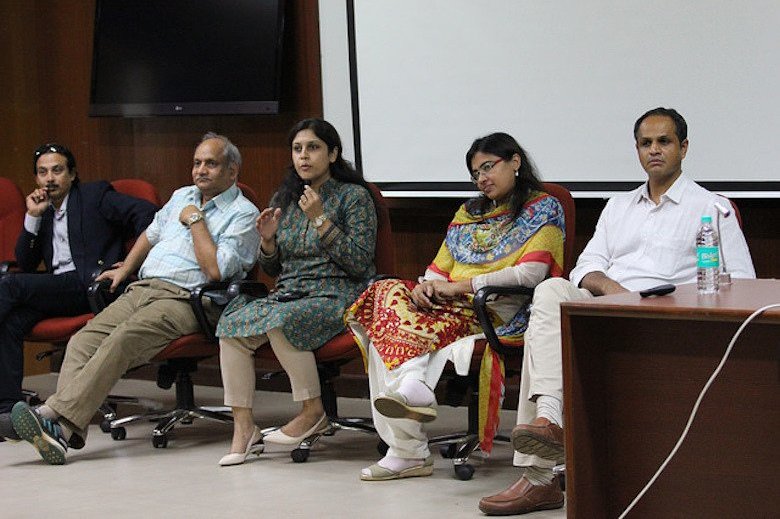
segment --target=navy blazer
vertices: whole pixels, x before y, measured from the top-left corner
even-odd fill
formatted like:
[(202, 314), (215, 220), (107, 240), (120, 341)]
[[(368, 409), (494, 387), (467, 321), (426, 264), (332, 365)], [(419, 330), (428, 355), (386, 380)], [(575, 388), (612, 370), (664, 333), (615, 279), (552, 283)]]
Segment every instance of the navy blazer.
[[(67, 205), (68, 234), (71, 253), (76, 270), (86, 287), (91, 284), (97, 272), (125, 258), (125, 240), (137, 237), (150, 224), (157, 209), (155, 205), (147, 201), (117, 192), (107, 181), (98, 181), (87, 183), (74, 183), (70, 190)], [(53, 223), (54, 209), (50, 206), (43, 214), (40, 228), (37, 237), (23, 228), (15, 249), (17, 263), (24, 272), (36, 272), (42, 260), (47, 272), (52, 272), (53, 246)]]

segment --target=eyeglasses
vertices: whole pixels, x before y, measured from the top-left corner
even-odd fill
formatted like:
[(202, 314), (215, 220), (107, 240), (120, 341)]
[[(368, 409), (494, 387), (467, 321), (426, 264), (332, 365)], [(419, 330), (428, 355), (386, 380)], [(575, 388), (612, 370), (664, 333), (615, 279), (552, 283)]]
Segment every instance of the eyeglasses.
[(485, 162), (475, 170), (470, 171), (471, 181), (476, 184), (479, 180), (481, 174), (489, 175), (490, 173), (496, 165), (504, 161), (505, 160), (500, 158), (494, 161), (489, 161)]

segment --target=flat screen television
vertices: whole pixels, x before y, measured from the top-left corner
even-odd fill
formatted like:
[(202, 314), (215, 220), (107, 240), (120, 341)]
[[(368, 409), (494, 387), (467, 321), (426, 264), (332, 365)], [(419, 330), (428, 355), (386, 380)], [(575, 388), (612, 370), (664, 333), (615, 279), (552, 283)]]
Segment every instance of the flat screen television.
[(279, 112), (282, 46), (284, 21), (284, 0), (97, 0), (96, 9), (89, 116), (128, 116), (230, 114), (274, 114)]

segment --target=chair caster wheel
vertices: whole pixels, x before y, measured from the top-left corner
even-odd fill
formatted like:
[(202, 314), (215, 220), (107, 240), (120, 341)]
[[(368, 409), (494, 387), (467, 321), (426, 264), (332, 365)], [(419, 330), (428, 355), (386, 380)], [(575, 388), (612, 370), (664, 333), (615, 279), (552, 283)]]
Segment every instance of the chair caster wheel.
[(152, 444), (154, 448), (166, 448), (168, 444), (168, 439), (167, 435), (162, 435), (158, 436), (152, 436)]
[(389, 449), (389, 445), (382, 440), (380, 440), (377, 444), (377, 450), (378, 452), (382, 457), (386, 456), (387, 453)]
[(457, 446), (453, 442), (448, 444), (444, 444), (439, 446), (439, 452), (442, 458), (449, 459), (454, 458), (457, 450)]
[(102, 420), (99, 425), (100, 429), (102, 432), (107, 434), (112, 432), (110, 420)]
[(462, 465), (455, 465), (454, 468), (457, 478), (464, 481), (469, 480), (473, 477), (474, 471), (475, 470), (473, 466), (469, 464), (464, 464)]
[[(113, 440), (118, 441), (124, 440), (126, 437), (126, 429), (123, 427), (114, 428), (110, 428), (110, 423), (109, 426), (109, 431)], [(102, 429), (102, 423), (101, 426)]]
[(306, 461), (309, 457), (310, 451), (306, 449), (297, 448), (291, 451), (291, 459), (296, 463), (302, 463)]

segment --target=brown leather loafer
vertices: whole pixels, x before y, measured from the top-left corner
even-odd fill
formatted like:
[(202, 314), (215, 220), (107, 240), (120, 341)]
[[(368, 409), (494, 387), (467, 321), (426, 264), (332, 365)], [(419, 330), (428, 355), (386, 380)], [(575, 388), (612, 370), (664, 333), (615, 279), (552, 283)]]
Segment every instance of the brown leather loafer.
[(494, 495), (482, 498), (479, 503), (479, 510), (488, 515), (512, 515), (523, 514), (536, 511), (561, 508), (564, 503), (564, 496), (559, 484), (558, 476), (555, 476), (550, 484), (540, 486), (532, 485), (524, 476), (504, 491)]
[(564, 438), (563, 429), (543, 418), (537, 418), (530, 424), (519, 424), (513, 430), (511, 436), (514, 449), (519, 453), (538, 456), (544, 459), (552, 460), (561, 464), (564, 460)]

